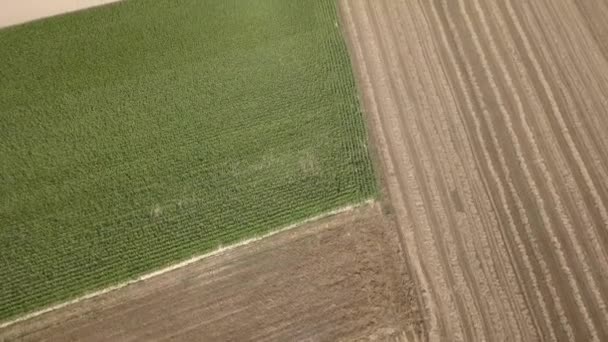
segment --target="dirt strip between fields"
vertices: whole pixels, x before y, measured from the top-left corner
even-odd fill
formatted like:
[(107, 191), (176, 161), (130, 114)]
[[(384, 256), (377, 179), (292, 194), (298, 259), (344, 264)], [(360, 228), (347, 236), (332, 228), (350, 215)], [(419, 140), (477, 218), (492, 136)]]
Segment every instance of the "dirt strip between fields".
[(340, 0), (340, 8), (365, 105), (382, 159), (391, 199), (409, 256), (425, 294), (431, 340), (468, 341), (536, 340), (559, 341), (608, 341), (608, 176), (608, 63), (603, 40), (608, 24), (600, 18), (607, 8), (605, 4), (594, 5), (572, 0), (499, 1), (465, 0)]
[(16, 25), (31, 21), (53, 16), (98, 6), (119, 1), (121, 0), (17, 0), (0, 0), (0, 28)]
[(101, 341), (169, 340), (236, 341), (300, 340), (323, 341), (367, 339), (403, 341), (418, 341), (424, 338), (415, 292), (397, 236), (397, 230), (384, 216), (378, 204), (372, 204), (275, 235), (210, 257), (189, 265), (106, 294), (71, 305), (13, 325), (0, 331), (0, 341), (68, 341), (72, 340)]

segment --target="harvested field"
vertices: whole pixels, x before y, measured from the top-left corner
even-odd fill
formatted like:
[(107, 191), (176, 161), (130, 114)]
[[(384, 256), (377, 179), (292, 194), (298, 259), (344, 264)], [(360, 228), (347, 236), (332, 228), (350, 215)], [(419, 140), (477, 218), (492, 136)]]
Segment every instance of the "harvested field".
[(417, 341), (422, 338), (417, 298), (397, 236), (397, 230), (384, 217), (378, 205), (373, 204), (269, 237), (216, 255), (185, 267), (8, 327), (0, 331), (0, 340), (49, 341), (84, 340), (88, 341), (177, 340), (229, 341), (266, 340), (295, 341), (325, 341), (365, 339)]
[(441, 0), (433, 1), (393, 0), (341, 0), (340, 6), (366, 105), (383, 160), (391, 198), (409, 256), (426, 293), (431, 340), (460, 341), (608, 341), (608, 121), (608, 46), (606, 42), (608, 5), (601, 1), (544, 0), (524, 1)]

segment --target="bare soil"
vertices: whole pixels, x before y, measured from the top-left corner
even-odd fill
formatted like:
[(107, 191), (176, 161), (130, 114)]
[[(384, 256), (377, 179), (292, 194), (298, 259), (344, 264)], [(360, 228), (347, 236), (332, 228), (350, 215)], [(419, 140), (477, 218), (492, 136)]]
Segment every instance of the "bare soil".
[(385, 177), (403, 241), (424, 294), (430, 339), (456, 341), (608, 341), (608, 133), (608, 66), (606, 37), (608, 5), (601, 1), (545, 0), (523, 1), (442, 0), (426, 1), (394, 0), (340, 0), (341, 11), (369, 120), (383, 163)]
[(419, 341), (424, 338), (417, 298), (397, 236), (397, 229), (386, 218), (377, 204), (372, 204), (226, 251), (190, 265), (10, 326), (0, 331), (0, 340), (44, 341), (128, 341), (143, 340), (256, 341), (277, 340), (284, 341), (393, 340)]
[(120, 0), (21, 0), (17, 1), (11, 0), (0, 0), (0, 28), (21, 24), (26, 22), (70, 12), (76, 11), (109, 3), (115, 2)]

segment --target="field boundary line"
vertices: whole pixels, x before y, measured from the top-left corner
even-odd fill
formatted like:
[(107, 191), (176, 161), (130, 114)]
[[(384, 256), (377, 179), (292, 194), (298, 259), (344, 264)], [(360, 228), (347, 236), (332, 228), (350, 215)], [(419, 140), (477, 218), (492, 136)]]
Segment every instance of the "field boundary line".
[[(39, 10), (28, 8), (28, 4), (23, 4), (20, 6), (26, 6), (19, 9), (12, 8), (12, 14), (9, 9), (9, 14), (0, 18), (0, 29), (10, 28), (34, 22), (41, 20), (92, 9), (125, 1), (126, 0), (91, 0), (69, 1), (64, 1), (57, 3), (50, 8), (46, 8)], [(0, 8), (7, 5), (1, 4)], [(7, 11), (6, 7), (1, 9)]]
[(0, 322), (0, 329), (6, 328), (18, 323), (26, 321), (59, 309), (115, 291), (126, 287), (164, 274), (187, 266), (210, 257), (244, 246), (299, 227), (308, 224), (340, 214), (352, 211), (358, 208), (373, 204), (377, 201), (371, 197), (369, 199), (342, 207), (302, 220), (296, 222), (269, 232), (236, 242), (226, 246), (221, 245), (212, 251), (203, 254), (197, 255), (183, 261), (174, 264), (123, 282), (77, 297), (73, 299), (50, 306), (13, 319), (5, 322)]

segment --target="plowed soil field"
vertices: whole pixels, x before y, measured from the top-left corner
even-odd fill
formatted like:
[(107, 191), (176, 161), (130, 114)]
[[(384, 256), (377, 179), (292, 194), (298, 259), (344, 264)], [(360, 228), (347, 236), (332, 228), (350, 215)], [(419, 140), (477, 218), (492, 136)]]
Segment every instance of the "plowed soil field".
[(226, 251), (187, 266), (76, 304), (0, 329), (0, 341), (166, 341), (326, 341), (367, 339), (405, 341), (417, 341), (424, 338), (414, 283), (410, 277), (394, 226), (384, 217), (378, 205), (374, 204), (347, 212)]
[(523, 1), (442, 0), (432, 1), (395, 0), (342, 0), (340, 4), (367, 109), (383, 159), (391, 197), (406, 246), (426, 294), (431, 340), (459, 341), (537, 341), (608, 341), (608, 335), (608, 96), (607, 23), (608, 3), (600, 1), (545, 0)]

